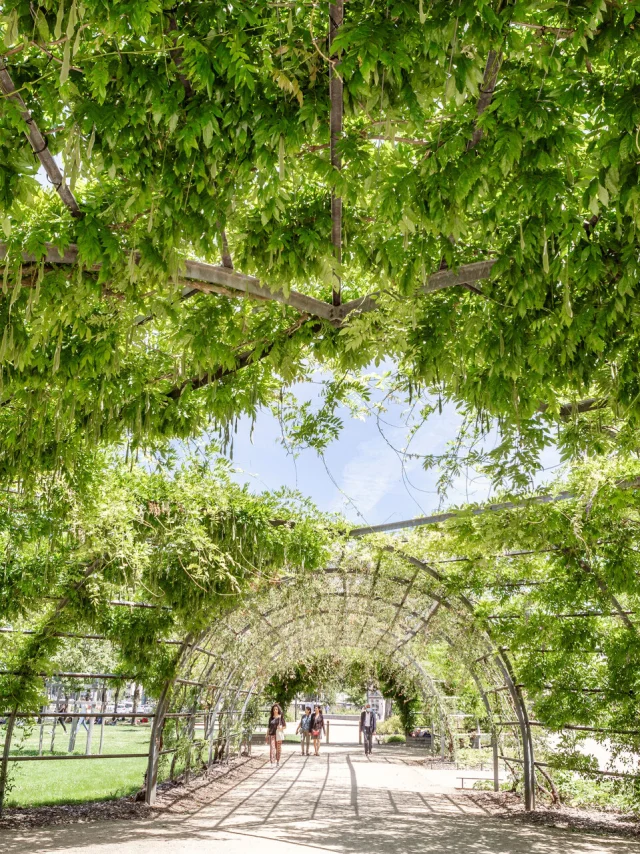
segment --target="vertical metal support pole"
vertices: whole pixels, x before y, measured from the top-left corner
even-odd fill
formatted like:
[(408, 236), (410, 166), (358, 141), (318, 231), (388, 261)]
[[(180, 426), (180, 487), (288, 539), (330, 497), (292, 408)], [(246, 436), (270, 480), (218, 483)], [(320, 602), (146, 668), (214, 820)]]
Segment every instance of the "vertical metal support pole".
[(499, 756), (497, 732), (494, 727), (492, 734), (493, 769), (494, 787), (494, 791), (498, 792), (500, 787), (499, 776)]
[(92, 741), (95, 719), (92, 715), (89, 719), (87, 736), (86, 743), (85, 755), (90, 756), (92, 751)]
[(442, 721), (441, 725), (440, 740), (440, 747), (441, 759), (444, 763), (445, 757), (445, 735), (443, 727), (444, 727), (444, 723)]
[(99, 755), (101, 755), (103, 750), (103, 746), (105, 729), (105, 723), (106, 701), (107, 694), (106, 683), (103, 686), (102, 694), (101, 711), (100, 737), (99, 748)]
[(168, 698), (171, 683), (166, 683), (158, 701), (151, 731), (146, 779), (145, 803), (152, 806), (156, 801), (159, 756)]
[(17, 709), (16, 707), (10, 715), (7, 724), (2, 760), (0, 767), (0, 817), (2, 816), (7, 783), (8, 781), (8, 766), (11, 742), (15, 724)]
[(328, 719), (326, 722), (326, 744), (328, 745), (330, 741), (330, 722)]
[(47, 705), (44, 705), (41, 710), (43, 716), (41, 718), (40, 724), (39, 735), (38, 756), (43, 756), (43, 747), (45, 724), (45, 719), (44, 714), (47, 709)]
[(535, 767), (533, 763), (533, 755), (530, 728), (523, 698), (520, 692), (515, 686), (511, 673), (508, 660), (504, 655), (496, 654), (495, 659), (502, 672), (513, 702), (521, 733), (523, 757), (523, 767), (525, 811), (531, 811), (535, 809)]

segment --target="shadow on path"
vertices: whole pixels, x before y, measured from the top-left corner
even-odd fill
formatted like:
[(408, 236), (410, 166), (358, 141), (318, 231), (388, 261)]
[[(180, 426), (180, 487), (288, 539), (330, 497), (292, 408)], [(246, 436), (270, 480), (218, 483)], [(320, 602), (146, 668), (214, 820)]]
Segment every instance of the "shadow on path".
[(70, 854), (221, 854), (241, 854), (255, 848), (262, 854), (287, 854), (311, 850), (363, 854), (553, 854), (564, 848), (567, 854), (639, 854), (639, 841), (512, 824), (487, 815), (472, 797), (460, 799), (449, 798), (447, 786), (441, 793), (426, 789), (427, 773), (423, 766), (380, 760), (361, 761), (359, 753), (344, 751), (326, 752), (319, 758), (289, 754), (278, 772), (264, 767), (215, 800), (187, 814), (157, 814), (151, 819), (69, 825), (28, 831), (0, 831), (1, 854), (29, 854), (55, 852)]

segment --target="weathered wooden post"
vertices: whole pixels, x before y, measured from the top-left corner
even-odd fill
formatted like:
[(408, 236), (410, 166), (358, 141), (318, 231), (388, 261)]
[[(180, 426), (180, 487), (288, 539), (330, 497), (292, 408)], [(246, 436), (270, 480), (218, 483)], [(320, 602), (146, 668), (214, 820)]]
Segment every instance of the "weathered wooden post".
[(208, 770), (210, 769), (213, 763), (214, 745), (214, 734), (216, 721), (221, 698), (221, 693), (210, 715), (209, 740)]
[[(68, 747), (68, 752), (72, 754), (75, 748), (78, 725), (79, 725), (79, 717), (73, 716), (70, 731), (70, 735)], [(77, 698), (74, 698), (73, 713), (75, 716), (78, 712), (79, 706)]]

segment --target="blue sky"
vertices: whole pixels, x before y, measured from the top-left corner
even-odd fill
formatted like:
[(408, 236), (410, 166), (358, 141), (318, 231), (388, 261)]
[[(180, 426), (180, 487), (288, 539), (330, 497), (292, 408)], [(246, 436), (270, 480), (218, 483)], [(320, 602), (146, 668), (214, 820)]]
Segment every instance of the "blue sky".
[[(349, 413), (344, 412), (344, 429), (339, 439), (331, 444), (322, 459), (312, 450), (304, 450), (295, 460), (282, 444), (279, 420), (267, 411), (260, 412), (252, 433), (249, 420), (241, 421), (234, 439), (233, 458), (239, 480), (247, 482), (252, 490), (276, 489), (282, 486), (293, 488), (310, 497), (321, 510), (342, 513), (355, 524), (379, 524), (423, 515), (454, 504), (487, 500), (490, 494), (489, 482), (472, 471), (456, 480), (442, 503), (435, 487), (440, 473), (435, 470), (424, 471), (420, 460), (408, 460), (403, 468), (401, 459), (389, 444), (399, 449), (405, 448), (406, 440), (402, 405), (391, 405), (384, 415), (383, 438), (373, 416), (363, 421), (350, 418)], [(412, 441), (411, 450), (421, 454), (441, 454), (456, 436), (461, 419), (452, 405), (443, 407), (442, 414), (434, 413)], [(544, 467), (550, 469), (558, 464), (557, 453), (551, 448), (543, 457)], [(318, 393), (307, 385), (301, 389), (302, 395), (313, 397)], [(550, 470), (540, 476), (539, 482), (553, 475), (555, 471)]]

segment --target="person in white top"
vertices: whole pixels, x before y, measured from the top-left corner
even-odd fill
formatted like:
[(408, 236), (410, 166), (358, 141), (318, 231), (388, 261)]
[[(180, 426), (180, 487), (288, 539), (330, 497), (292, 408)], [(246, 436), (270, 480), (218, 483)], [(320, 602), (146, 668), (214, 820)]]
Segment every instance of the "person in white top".
[(371, 708), (370, 703), (367, 703), (360, 716), (360, 730), (363, 735), (365, 755), (369, 756), (372, 751), (373, 736), (376, 731), (376, 717), (375, 713)]

